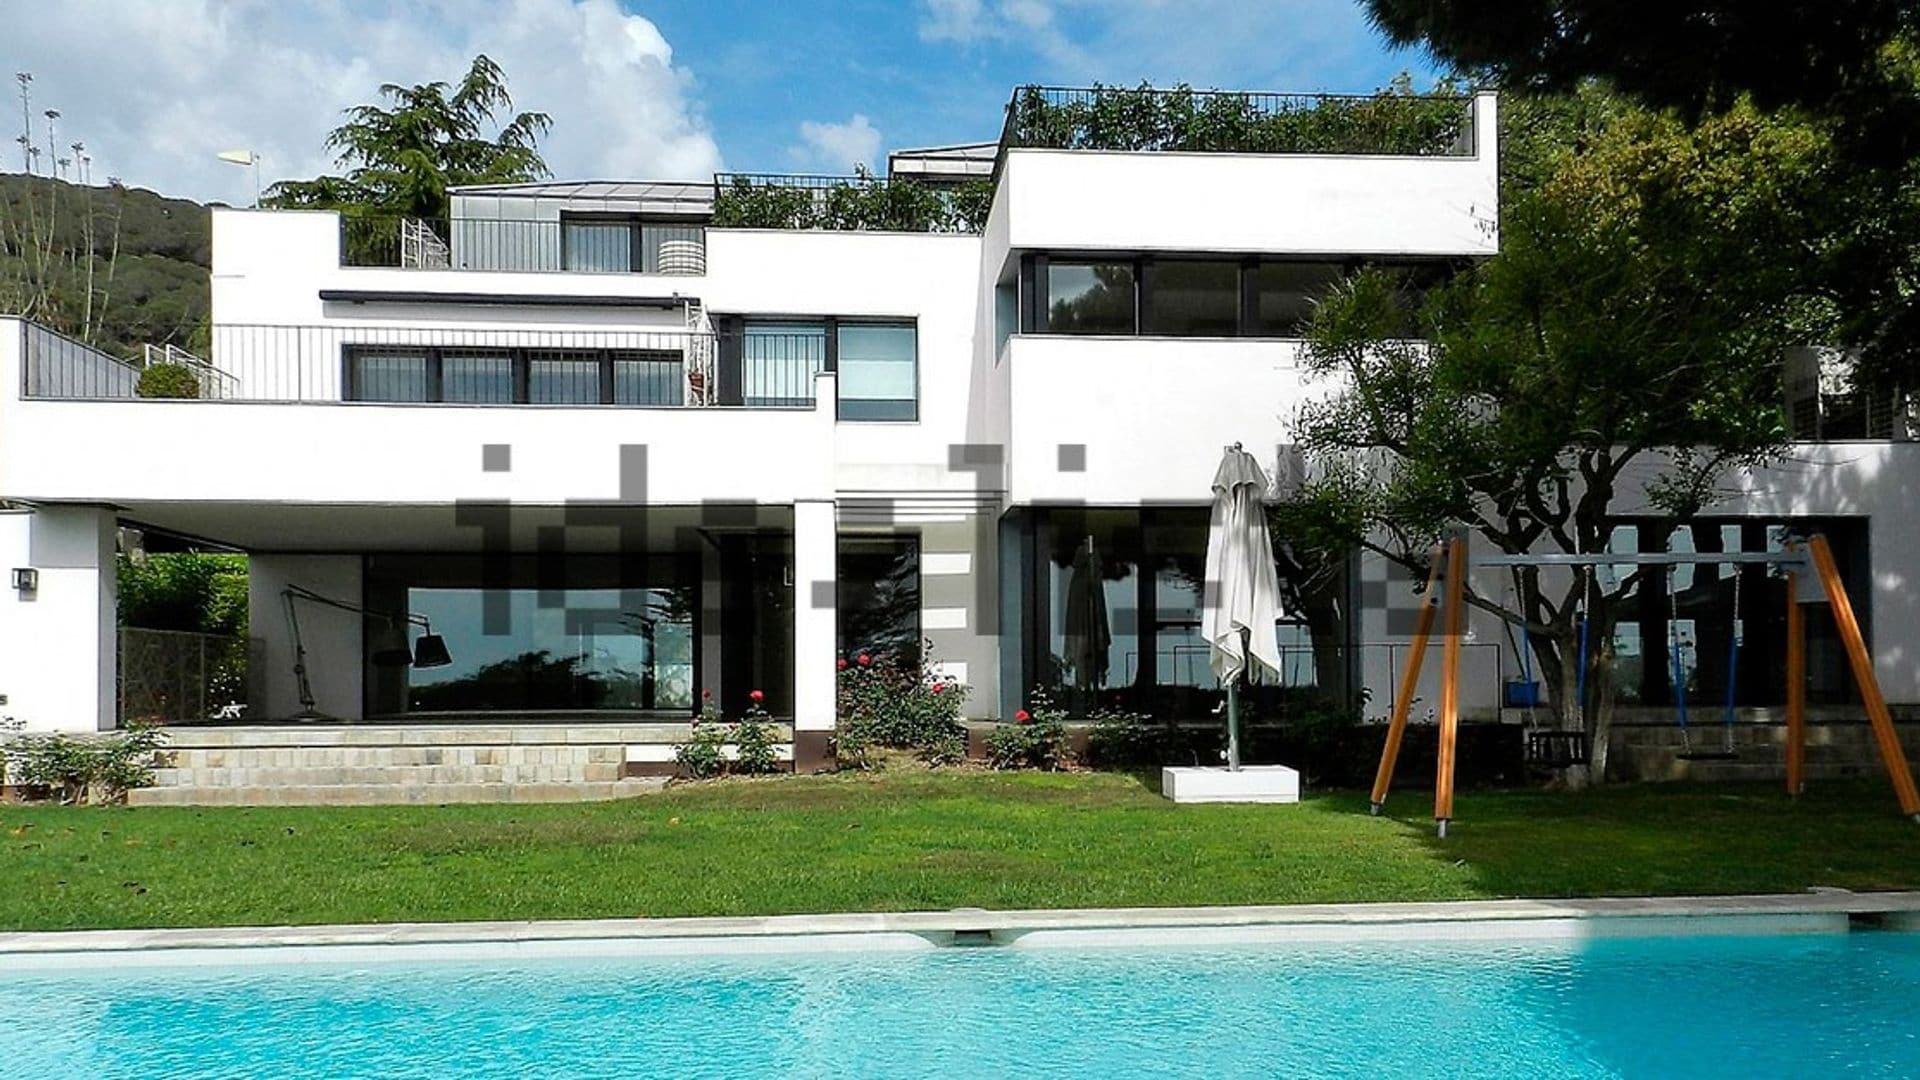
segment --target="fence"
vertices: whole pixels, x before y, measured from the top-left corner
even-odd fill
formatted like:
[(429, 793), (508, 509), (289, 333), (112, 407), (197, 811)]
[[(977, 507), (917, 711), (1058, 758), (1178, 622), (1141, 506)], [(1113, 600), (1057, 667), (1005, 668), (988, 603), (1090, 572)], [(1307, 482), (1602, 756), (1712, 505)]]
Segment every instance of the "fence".
[(171, 724), (243, 718), (247, 700), (248, 646), (247, 639), (195, 632), (126, 627), (119, 630), (117, 706), (120, 723)]
[(1007, 107), (1000, 148), (1057, 149), (1402, 155), (1415, 156), (1472, 156), (1475, 152), (1472, 98), (1455, 95), (1420, 95), (1392, 92), (1364, 96), (1253, 93), (1097, 86), (1088, 88), (1027, 86), (1016, 89)]
[[(219, 325), (212, 330), (207, 359), (195, 369), (201, 391), (172, 394), (234, 402), (376, 402), (481, 405), (604, 405), (634, 407), (730, 406), (768, 408), (810, 408), (815, 402), (815, 376), (828, 367), (825, 332), (739, 332), (472, 329), (399, 327)], [(27, 398), (126, 399), (139, 397), (138, 368), (31, 326), (24, 359)]]
[(34, 323), (23, 323), (23, 347), (22, 394), (27, 397), (131, 397), (135, 395), (141, 371), (139, 366)]
[(577, 215), (542, 219), (493, 219), (477, 218), (429, 219), (359, 214), (341, 216), (341, 259), (346, 266), (538, 272), (697, 275), (705, 273), (705, 227), (700, 223), (642, 221), (630, 217)]

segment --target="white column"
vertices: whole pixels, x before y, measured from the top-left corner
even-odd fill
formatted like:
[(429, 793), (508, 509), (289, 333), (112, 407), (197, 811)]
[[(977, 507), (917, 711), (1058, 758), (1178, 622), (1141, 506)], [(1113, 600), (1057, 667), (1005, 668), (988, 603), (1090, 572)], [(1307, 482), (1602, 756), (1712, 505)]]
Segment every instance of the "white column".
[(835, 663), (837, 651), (837, 623), (835, 605), (836, 571), (836, 505), (830, 501), (801, 501), (794, 504), (794, 723), (797, 745), (802, 732), (831, 732), (835, 725)]
[[(23, 722), (29, 730), (107, 731), (116, 725), (117, 641), (116, 518), (111, 510), (89, 506), (41, 506), (24, 517), (8, 514), (0, 545), (7, 562), (0, 618), (0, 648), (6, 655), (0, 690), (9, 699), (0, 712)], [(14, 568), (30, 568), (37, 573), (37, 586), (27, 591), (11, 587)]]

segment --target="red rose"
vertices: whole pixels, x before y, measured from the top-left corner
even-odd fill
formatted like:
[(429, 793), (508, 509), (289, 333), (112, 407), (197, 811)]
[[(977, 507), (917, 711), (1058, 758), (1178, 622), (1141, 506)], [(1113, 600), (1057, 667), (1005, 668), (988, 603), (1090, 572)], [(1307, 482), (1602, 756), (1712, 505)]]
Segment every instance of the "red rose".
[(860, 665), (865, 666), (870, 665), (872, 660), (871, 655), (863, 653), (857, 657), (857, 661)]
[(711, 689), (703, 689), (702, 694), (702, 700), (709, 701), (713, 698), (713, 693)]
[(838, 670), (844, 670), (848, 668), (848, 663), (844, 658), (836, 661), (836, 666)]
[(1014, 713), (1014, 718), (1018, 723), (1025, 724), (1031, 722), (1031, 716), (1027, 710), (1023, 709), (1019, 709)]
[(945, 689), (945, 684), (937, 682), (932, 684), (931, 688), (931, 693), (937, 695), (943, 693)]
[(761, 690), (755, 689), (750, 692), (749, 697), (753, 702), (758, 703), (764, 701), (764, 695)]

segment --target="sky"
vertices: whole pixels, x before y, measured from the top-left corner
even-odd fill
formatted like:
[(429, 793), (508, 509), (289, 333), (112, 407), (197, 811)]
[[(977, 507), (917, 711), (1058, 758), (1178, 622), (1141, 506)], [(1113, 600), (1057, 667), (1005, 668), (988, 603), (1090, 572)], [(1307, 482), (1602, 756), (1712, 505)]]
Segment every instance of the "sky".
[[(260, 154), (263, 183), (335, 170), (323, 142), (345, 108), (375, 100), (378, 85), (458, 79), (475, 53), (485, 52), (505, 68), (516, 107), (548, 112), (554, 124), (541, 149), (557, 179), (704, 179), (714, 171), (847, 173), (859, 162), (883, 171), (887, 149), (995, 139), (1009, 91), (1016, 85), (1173, 84), (1255, 90), (1366, 92), (1404, 71), (1427, 83), (1434, 67), (1422, 53), (1388, 50), (1351, 0), (497, 0), (0, 0), (0, 71), (32, 73), (30, 119), (42, 174), (58, 156), (81, 178), (72, 143), (82, 141), (92, 183), (111, 177), (170, 195), (245, 205), (253, 199), (253, 174), (214, 155), (243, 148)], [(0, 170), (21, 171), (19, 86), (0, 100)], [(57, 110), (49, 148), (45, 110)]]

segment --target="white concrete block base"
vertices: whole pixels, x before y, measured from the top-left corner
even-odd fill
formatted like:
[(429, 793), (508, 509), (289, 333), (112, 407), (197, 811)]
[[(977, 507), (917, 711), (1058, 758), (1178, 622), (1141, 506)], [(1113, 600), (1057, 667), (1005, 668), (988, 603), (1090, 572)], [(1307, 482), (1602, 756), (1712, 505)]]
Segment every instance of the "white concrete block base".
[(1300, 798), (1300, 778), (1297, 769), (1278, 765), (1244, 766), (1237, 772), (1223, 767), (1166, 767), (1162, 773), (1162, 794), (1176, 803), (1297, 803)]

